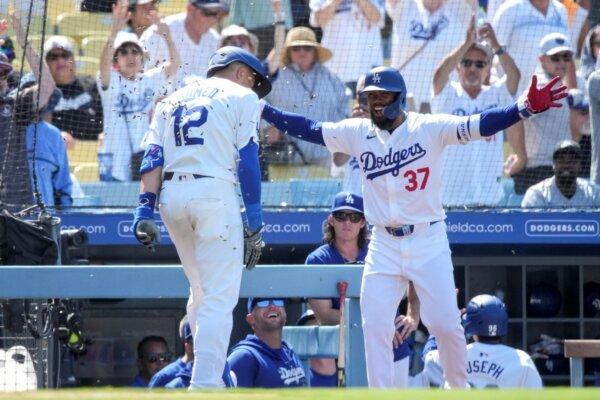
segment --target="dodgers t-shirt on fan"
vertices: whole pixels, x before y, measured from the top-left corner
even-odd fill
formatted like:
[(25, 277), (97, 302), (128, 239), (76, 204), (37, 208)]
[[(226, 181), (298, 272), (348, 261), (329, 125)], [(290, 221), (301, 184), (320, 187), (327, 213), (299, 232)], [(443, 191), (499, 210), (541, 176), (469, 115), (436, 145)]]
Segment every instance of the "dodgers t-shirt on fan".
[(112, 155), (112, 177), (121, 181), (131, 180), (130, 162), (132, 153), (142, 151), (140, 143), (150, 124), (152, 110), (157, 99), (164, 94), (164, 87), (166, 83), (166, 76), (162, 69), (156, 68), (139, 74), (132, 80), (127, 79), (115, 71), (111, 71), (110, 82), (107, 88), (103, 90), (98, 73), (97, 80), (97, 86), (102, 100), (105, 138), (101, 152)]
[[(444, 157), (442, 171), (443, 188), (442, 193), (442, 202), (444, 206), (489, 205), (497, 204), (503, 196), (503, 190), (501, 182), (503, 171), (503, 131), (495, 135), (470, 143), (465, 146), (448, 146), (444, 151)], [(503, 79), (490, 86), (484, 85), (476, 98), (472, 99), (457, 81), (449, 81), (440, 93), (431, 99), (432, 113), (449, 114), (460, 116), (477, 114), (494, 107), (503, 107), (511, 104), (514, 100)]]
[(397, 69), (404, 65), (400, 72), (405, 80), (408, 92), (413, 94), (417, 111), (421, 102), (429, 102), (430, 98), (431, 83), (434, 70), (444, 57), (463, 41), (472, 12), (465, 0), (449, 0), (433, 13), (424, 8), (420, 0), (398, 0), (394, 8), (387, 2), (387, 11), (394, 22), (393, 26), (391, 66)]

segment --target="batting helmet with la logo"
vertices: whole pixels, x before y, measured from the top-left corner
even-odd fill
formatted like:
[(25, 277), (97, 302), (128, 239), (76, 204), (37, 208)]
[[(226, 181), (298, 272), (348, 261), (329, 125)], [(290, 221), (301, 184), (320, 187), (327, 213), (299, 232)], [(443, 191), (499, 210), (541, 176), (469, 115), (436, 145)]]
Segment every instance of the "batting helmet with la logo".
[(396, 119), (406, 107), (406, 101), (407, 89), (403, 77), (397, 69), (389, 67), (377, 67), (370, 70), (365, 77), (365, 86), (361, 93), (366, 93), (374, 91), (382, 91), (396, 93), (396, 97), (393, 102), (383, 109), (383, 113), (388, 119)]

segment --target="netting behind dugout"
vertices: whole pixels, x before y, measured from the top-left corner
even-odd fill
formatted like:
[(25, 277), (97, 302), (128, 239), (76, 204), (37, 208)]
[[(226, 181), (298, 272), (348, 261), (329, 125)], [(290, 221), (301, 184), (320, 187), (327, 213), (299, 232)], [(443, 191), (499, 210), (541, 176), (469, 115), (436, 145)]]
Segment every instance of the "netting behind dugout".
[[(508, 130), (486, 141), (447, 148), (442, 159), (444, 206), (461, 208), (518, 207), (527, 188), (552, 175), (552, 154), (557, 142), (573, 137), (581, 147), (581, 177), (590, 176), (590, 128), (585, 79), (598, 66), (590, 37), (577, 41), (588, 12), (570, 0), (550, 3), (545, 19), (526, 2), (491, 0), (478, 3), (461, 0), (372, 0), (368, 2), (341, 0), (334, 11), (322, 8), (326, 1), (227, 0), (229, 12), (213, 15), (214, 8), (201, 10), (186, 0), (164, 0), (130, 5), (131, 17), (124, 29), (137, 35), (145, 51), (144, 72), (172, 59), (162, 36), (152, 33), (147, 13), (154, 8), (167, 20), (182, 63), (177, 75), (144, 85), (121, 79), (113, 65), (111, 90), (98, 89), (97, 82), (101, 53), (111, 30), (111, 0), (15, 0), (13, 5), (1, 0), (0, 11), (10, 21), (2, 51), (14, 68), (6, 82), (0, 112), (1, 201), (13, 210), (40, 202), (49, 207), (135, 207), (137, 200), (140, 141), (150, 121), (155, 102), (184, 84), (191, 77), (204, 77), (208, 55), (222, 44), (245, 46), (264, 60), (273, 79), (273, 90), (266, 100), (279, 108), (324, 121), (334, 121), (360, 114), (356, 83), (372, 66), (387, 65), (400, 69), (408, 89), (408, 111), (465, 115), (509, 104), (526, 89), (534, 72), (542, 79), (573, 65), (578, 76), (565, 74), (571, 86), (578, 85), (570, 105), (527, 122), (521, 130)], [(325, 148), (291, 139), (264, 123), (260, 127), (264, 207), (329, 207), (332, 195), (341, 190), (361, 192), (361, 160), (338, 155), (333, 157)], [(25, 42), (44, 60), (62, 95), (43, 116), (43, 123), (33, 124), (32, 114), (41, 94), (22, 46)], [(540, 41), (550, 33), (561, 33), (573, 57), (561, 53), (540, 63)], [(476, 40), (480, 47), (457, 50), (464, 41), (473, 14), (478, 28), (491, 21), (497, 41), (486, 30)], [(7, 14), (15, 9), (20, 17), (24, 37), (20, 39)], [(186, 30), (185, 23), (207, 30), (196, 45)], [(434, 73), (445, 58), (458, 51), (449, 70)], [(515, 84), (515, 72), (498, 53), (508, 54), (517, 67), (521, 79)], [(465, 88), (471, 85), (482, 87), (475, 100)], [(527, 158), (526, 165), (515, 164), (514, 153)], [(407, 177), (399, 174), (398, 185), (405, 186)], [(312, 31), (294, 29), (303, 25)]]

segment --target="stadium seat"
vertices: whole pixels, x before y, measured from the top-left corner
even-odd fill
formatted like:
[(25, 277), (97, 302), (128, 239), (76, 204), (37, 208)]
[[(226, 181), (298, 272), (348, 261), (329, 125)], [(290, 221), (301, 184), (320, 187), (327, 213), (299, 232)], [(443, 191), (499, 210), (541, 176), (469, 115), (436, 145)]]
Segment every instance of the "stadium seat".
[(80, 13), (69, 13), (59, 15), (57, 19), (57, 34), (69, 36), (75, 38), (79, 41), (85, 37), (94, 36), (107, 35), (110, 31), (112, 16), (108, 13), (88, 13), (82, 12)]
[(70, 162), (70, 168), (72, 172), (75, 176), (79, 182), (83, 183), (88, 182), (97, 182), (99, 178), (99, 174), (97, 161), (93, 163), (81, 162)]
[(138, 202), (139, 186), (139, 182), (136, 181), (132, 182), (107, 182), (81, 183), (82, 189), (86, 196), (99, 198), (99, 205), (109, 207), (120, 207), (131, 208), (136, 206)]
[(73, 0), (48, 0), (47, 11), (49, 21), (53, 26), (56, 25), (57, 20), (59, 15), (63, 14), (72, 13), (76, 13), (77, 9)]
[(290, 206), (295, 207), (307, 207), (328, 208), (331, 206), (332, 200), (334, 195), (341, 190), (341, 181), (333, 179), (292, 179), (290, 182)]
[(185, 12), (188, 0), (162, 0), (158, 5), (158, 10), (161, 16), (166, 16), (180, 13)]
[(95, 77), (99, 70), (99, 59), (97, 58), (80, 56), (75, 58), (76, 69), (77, 75), (89, 75)]
[(290, 183), (287, 181), (274, 181), (272, 182), (263, 182), (262, 185), (261, 195), (262, 205), (265, 207), (285, 207), (289, 205), (290, 201)]
[(106, 42), (106, 36), (90, 36), (82, 39), (80, 47), (80, 55), (90, 58), (94, 58), (99, 60), (101, 55), (102, 50)]
[(68, 158), (70, 163), (97, 163), (97, 154), (99, 145), (97, 141), (88, 141), (78, 140), (73, 150), (68, 150)]
[(269, 178), (275, 181), (281, 180), (286, 181), (293, 178), (303, 179), (314, 178), (330, 178), (330, 168), (317, 165), (291, 165), (285, 164), (281, 165), (277, 164), (272, 164), (268, 166)]

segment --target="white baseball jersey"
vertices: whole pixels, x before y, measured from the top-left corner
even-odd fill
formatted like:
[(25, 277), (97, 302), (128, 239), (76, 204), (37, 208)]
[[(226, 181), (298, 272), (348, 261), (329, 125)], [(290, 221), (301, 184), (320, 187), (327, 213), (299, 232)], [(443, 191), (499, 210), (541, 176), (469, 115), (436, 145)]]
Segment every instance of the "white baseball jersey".
[(347, 119), (336, 123), (330, 122), (323, 123), (322, 130), (325, 144), (331, 152), (340, 152), (356, 157), (363, 174), (363, 193), (366, 219), (373, 225), (397, 227), (401, 225), (423, 223), (442, 220), (446, 217), (441, 202), (441, 180), (442, 152), (446, 145), (463, 143), (480, 138), (479, 129), (479, 116), (465, 117), (411, 113), (407, 113), (406, 120), (391, 134), (374, 126), (369, 119)]
[(252, 139), (258, 144), (257, 128), (260, 118), (258, 97), (253, 91), (228, 80), (216, 77), (194, 82), (172, 94), (158, 104), (149, 130), (143, 140), (143, 147), (154, 144), (164, 147), (164, 163), (163, 172), (178, 172), (205, 175), (237, 183), (237, 161), (239, 157), (238, 150), (242, 148)]
[[(494, 205), (502, 198), (503, 192), (501, 181), (503, 170), (503, 131), (494, 135), (464, 146), (450, 146), (445, 149), (442, 173), (443, 188), (442, 193), (442, 203), (446, 206), (481, 205)], [(431, 104), (433, 113), (443, 113), (461, 116), (477, 114), (494, 107), (503, 106), (512, 102), (513, 98), (508, 91), (504, 82), (500, 81), (492, 86), (483, 86), (481, 92), (474, 100), (464, 90), (459, 82), (450, 81), (440, 93), (432, 98)]]
[[(467, 369), (469, 384), (475, 388), (542, 388), (541, 378), (530, 356), (521, 350), (500, 344), (486, 344), (475, 341), (467, 346), (468, 365)], [(437, 386), (443, 383), (442, 369), (440, 365), (438, 350), (434, 350), (426, 354), (424, 372), (429, 382)]]
[[(368, 0), (379, 9), (379, 23), (375, 24), (368, 22), (354, 0), (341, 0), (332, 18), (326, 25), (322, 26), (323, 34), (321, 44), (332, 51), (333, 57), (323, 65), (328, 68), (344, 82), (355, 82), (361, 74), (367, 73), (372, 67), (383, 65), (383, 59), (380, 29), (384, 26), (384, 0)], [(311, 24), (315, 24), (314, 13), (328, 4), (330, 0), (310, 0), (311, 18)]]
[[(169, 26), (171, 33), (171, 37), (174, 42), (181, 60), (181, 66), (175, 75), (171, 78), (171, 82), (168, 89), (172, 92), (184, 86), (187, 78), (194, 77), (205, 78), (210, 57), (219, 47), (220, 40), (220, 36), (214, 29), (210, 29), (202, 35), (200, 41), (196, 43), (190, 39), (184, 26), (186, 14), (182, 13), (180, 14), (172, 15), (165, 18), (165, 22)], [(157, 33), (155, 25), (145, 30), (140, 39), (142, 44), (149, 57), (146, 65), (150, 68), (156, 67), (169, 59), (169, 54), (167, 44), (163, 36)]]
[(343, 175), (342, 190), (346, 192), (354, 193), (362, 196), (362, 178), (361, 169), (357, 159), (355, 157), (351, 157), (345, 165)]
[(156, 68), (138, 74), (134, 80), (127, 79), (115, 71), (111, 71), (109, 86), (103, 90), (98, 73), (97, 80), (97, 87), (101, 97), (103, 109), (105, 139), (103, 143), (103, 153), (112, 153), (112, 176), (119, 180), (127, 180), (131, 179), (130, 165), (131, 161), (131, 154), (142, 150), (140, 146), (140, 141), (148, 129), (151, 117), (152, 110), (157, 99), (164, 94), (164, 86), (166, 82), (166, 76), (162, 69)]
[(586, 179), (581, 178), (577, 178), (577, 189), (573, 197), (567, 198), (561, 193), (556, 184), (555, 177), (553, 176), (542, 181), (528, 188), (521, 205), (523, 207), (600, 207), (600, 188)]
[(514, 60), (521, 73), (521, 79), (519, 84), (518, 93), (522, 93), (529, 87), (530, 79), (536, 69), (540, 52), (539, 43), (544, 36), (550, 33), (558, 32), (569, 36), (569, 29), (567, 23), (567, 14), (566, 9), (559, 1), (551, 0), (546, 15), (541, 14), (528, 0), (507, 0), (497, 10), (493, 21), (493, 25), (498, 41), (507, 47), (507, 51)]
[(422, 102), (429, 102), (431, 89), (431, 78), (436, 67), (443, 58), (462, 42), (465, 36), (467, 26), (471, 17), (472, 11), (464, 0), (447, 0), (436, 12), (431, 13), (423, 7), (421, 0), (399, 0), (393, 8), (387, 3), (387, 11), (394, 22), (393, 27), (391, 66), (397, 68), (404, 66), (400, 71), (406, 82), (408, 90), (413, 94), (417, 111)]

